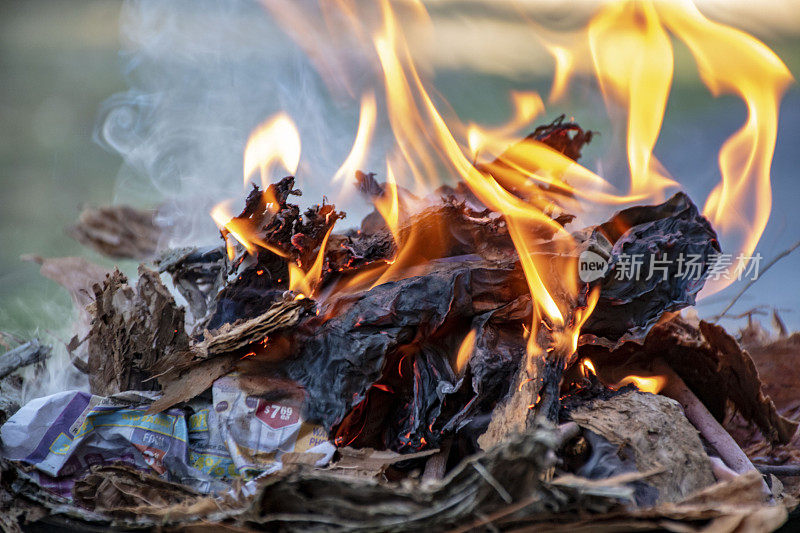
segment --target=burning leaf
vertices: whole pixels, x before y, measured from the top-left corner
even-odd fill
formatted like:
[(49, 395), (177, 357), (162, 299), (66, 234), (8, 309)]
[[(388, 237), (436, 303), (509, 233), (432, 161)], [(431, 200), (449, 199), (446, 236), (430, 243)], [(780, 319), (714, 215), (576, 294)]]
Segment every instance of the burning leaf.
[(625, 343), (612, 352), (601, 346), (584, 345), (579, 349), (580, 356), (589, 358), (601, 369), (614, 368), (622, 363), (617, 380), (630, 373), (632, 368), (648, 369), (653, 358), (663, 357), (670, 367), (685, 381), (687, 385), (718, 420), (723, 420), (728, 400), (745, 417), (759, 428), (768, 440), (775, 442), (787, 442), (795, 432), (797, 424), (779, 415), (772, 400), (766, 395), (764, 385), (749, 354), (740, 348), (736, 341), (719, 326), (701, 322), (698, 329), (679, 318), (675, 317), (653, 327), (642, 344)]
[[(389, 407), (394, 414), (389, 419), (396, 421), (385, 436), (365, 431), (360, 445), (379, 440), (371, 445), (399, 449), (421, 447), (423, 439), (432, 448), (438, 444), (441, 432), (430, 429), (447, 421), (436, 422), (442, 407), (441, 391), (458, 388), (450, 357), (455, 358), (458, 345), (467, 331), (448, 333), (456, 321), (468, 321), (501, 308), (517, 294), (524, 294), (521, 273), (512, 267), (477, 261), (457, 261), (431, 262), (420, 275), (381, 285), (365, 292), (342, 296), (329, 304), (321, 313), (324, 323), (306, 325), (298, 334), (299, 354), (285, 364), (288, 376), (302, 384), (308, 393), (308, 419), (321, 422), (329, 428), (341, 423), (340, 432), (346, 444), (356, 437), (364, 423), (361, 418), (376, 408), (378, 413), (387, 406), (367, 398), (369, 389), (372, 395), (385, 393), (370, 387), (385, 374), (397, 382), (397, 394), (391, 397)], [(502, 378), (486, 372), (487, 383), (481, 387), (500, 386)], [(341, 422), (348, 411), (360, 403), (366, 412), (358, 412), (346, 422)], [(468, 366), (481, 364), (481, 340)], [(503, 371), (501, 361), (493, 365)], [(523, 331), (517, 325), (519, 339)]]
[[(626, 340), (641, 341), (650, 329), (665, 312), (678, 310), (695, 303), (695, 296), (703, 286), (707, 273), (713, 262), (713, 255), (720, 252), (716, 234), (685, 193), (678, 193), (661, 205), (633, 207), (619, 212), (608, 221), (595, 228), (583, 244), (584, 249), (595, 254), (600, 262), (607, 261), (605, 275), (597, 283), (601, 288), (600, 297), (594, 312), (583, 327), (583, 333), (605, 338), (603, 342), (618, 346)], [(695, 265), (692, 271), (687, 270), (686, 263), (692, 257)]]

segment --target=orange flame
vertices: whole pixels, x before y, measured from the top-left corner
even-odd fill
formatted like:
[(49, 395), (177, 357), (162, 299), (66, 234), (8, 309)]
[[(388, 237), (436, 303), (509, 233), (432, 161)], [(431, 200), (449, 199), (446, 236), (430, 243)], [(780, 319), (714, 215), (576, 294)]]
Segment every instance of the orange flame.
[(470, 358), (473, 352), (476, 338), (476, 330), (473, 329), (468, 332), (458, 349), (456, 361), (456, 373), (461, 374)]
[(231, 200), (226, 200), (216, 205), (211, 211), (211, 216), (225, 237), (228, 256), (229, 260), (233, 260), (235, 256), (235, 251), (232, 243), (228, 238), (228, 234), (234, 238), (246, 249), (248, 253), (253, 254), (257, 251), (256, 245), (269, 251), (281, 257), (287, 257), (285, 253), (267, 243), (253, 232), (247, 224), (234, 218), (230, 210)]
[(396, 245), (400, 248), (399, 221), (400, 223), (399, 210), (399, 200), (396, 181), (394, 173), (388, 160), (387, 163), (387, 175), (385, 191), (383, 196), (375, 198), (373, 201), (375, 207), (386, 223), (389, 230), (392, 235)]
[[(715, 95), (729, 91), (744, 99), (749, 114), (744, 127), (727, 141), (720, 152), (721, 182), (708, 198), (704, 211), (720, 233), (722, 242), (732, 239), (743, 254), (752, 253), (768, 219), (770, 207), (769, 169), (776, 139), (778, 102), (791, 77), (784, 64), (763, 44), (747, 34), (704, 18), (689, 0), (666, 2), (621, 0), (604, 3), (583, 31), (545, 45), (557, 64), (550, 101), (565, 97), (574, 69), (589, 62), (610, 110), (620, 106), (626, 111), (626, 145), (630, 182), (627, 192), (619, 192), (602, 177), (535, 139), (513, 142), (545, 108), (540, 96), (532, 92), (511, 93), (514, 115), (502, 126), (463, 124), (435, 90), (428, 88), (416, 65), (404, 28), (431, 23), (421, 1), (403, 2), (414, 21), (399, 20), (389, 0), (373, 3), (381, 10), (380, 28), (370, 27), (360, 15), (361, 7), (350, 0), (338, 0), (323, 5), (324, 24), (304, 24), (303, 9), (291, 2), (262, 0), (290, 29), (322, 71), (347, 89), (357, 85), (345, 79), (353, 73), (334, 52), (324, 49), (324, 33), (315, 40), (313, 33), (337, 30), (337, 20), (360, 44), (373, 47), (382, 78), (388, 122), (394, 137), (394, 151), (387, 156), (386, 190), (374, 203), (392, 235), (397, 251), (392, 261), (363, 270), (342, 287), (363, 287), (410, 275), (416, 265), (442, 255), (436, 233), (443, 231), (405, 224), (412, 216), (400, 191), (430, 192), (443, 175), (461, 179), (482, 203), (503, 216), (518, 255), (534, 306), (533, 320), (526, 334), (529, 355), (560, 349), (574, 354), (581, 328), (597, 303), (597, 290), (590, 295), (586, 308), (574, 309), (579, 293), (575, 264), (568, 261), (575, 246), (574, 238), (551, 216), (561, 210), (583, 215), (599, 206), (661, 200), (667, 189), (677, 185), (653, 155), (665, 114), (673, 78), (674, 56), (670, 33), (686, 44), (696, 60), (703, 80)], [(258, 169), (265, 185), (276, 162), (294, 174), (300, 161), (300, 138), (290, 118), (280, 113), (259, 127), (250, 138), (243, 158), (246, 181)], [(362, 91), (359, 123), (352, 149), (335, 174), (334, 181), (344, 181), (366, 158), (377, 119), (376, 92)], [(219, 206), (212, 213), (216, 223), (250, 251), (257, 242)], [(309, 296), (320, 278), (314, 267), (305, 273), (290, 264), (291, 287)], [(556, 235), (543, 255), (542, 242), (533, 236), (544, 230)], [(552, 331), (553, 346), (539, 347), (541, 326)], [(554, 267), (549, 258), (558, 256), (565, 264)], [(321, 273), (325, 245), (317, 256)]]
[(665, 188), (677, 185), (674, 181), (658, 173), (652, 153), (661, 128), (673, 72), (673, 54), (669, 37), (659, 21), (654, 5), (649, 2), (616, 2), (608, 5), (590, 22), (587, 33), (596, 75), (605, 98), (609, 101), (619, 101), (627, 108), (628, 132), (627, 148), (631, 179), (631, 194), (650, 193), (660, 200)]
[(590, 374), (596, 376), (597, 374), (595, 367), (591, 360), (586, 358), (581, 361), (581, 371), (584, 377), (589, 378)]
[(360, 167), (364, 161), (367, 153), (372, 136), (375, 124), (377, 111), (374, 94), (370, 92), (365, 94), (362, 98), (361, 103), (359, 119), (356, 136), (350, 152), (345, 160), (333, 176), (333, 182), (344, 180), (347, 176), (352, 176)]
[(329, 238), (332, 232), (334, 226), (332, 225), (328, 230), (320, 245), (320, 247), (314, 262), (307, 272), (303, 272), (301, 268), (292, 262), (288, 262), (289, 272), (289, 290), (297, 293), (303, 297), (312, 297), (321, 278), (327, 244)]
[(631, 375), (625, 377), (617, 383), (615, 387), (618, 388), (626, 385), (632, 383), (642, 392), (657, 394), (663, 389), (668, 379), (664, 376), (641, 376)]
[[(575, 353), (578, 347), (578, 343), (581, 329), (592, 313), (599, 299), (600, 293), (600, 286), (598, 285), (589, 293), (586, 307), (576, 309), (575, 314), (573, 319), (574, 323), (570, 329), (571, 339), (572, 344), (571, 347), (570, 354)], [(594, 373), (594, 369), (592, 366), (592, 370)]]
[(555, 69), (554, 78), (548, 100), (554, 102), (562, 99), (566, 94), (571, 76), (573, 71), (575, 59), (573, 51), (566, 47), (554, 44), (545, 43), (545, 47), (555, 60)]
[[(731, 242), (740, 255), (748, 256), (752, 254), (766, 226), (771, 208), (770, 168), (777, 136), (778, 109), (781, 97), (793, 78), (785, 65), (771, 49), (753, 37), (741, 31), (710, 20), (703, 16), (691, 2), (680, 0), (673, 3), (659, 4), (659, 12), (670, 29), (686, 43), (698, 64), (701, 77), (714, 96), (726, 93), (736, 94), (745, 102), (748, 114), (744, 126), (724, 143), (719, 154), (719, 163), (722, 179), (707, 199), (703, 212), (710, 220), (718, 232), (723, 243)], [(712, 281), (704, 292), (705, 297), (724, 288), (732, 280), (721, 280), (716, 283)], [(747, 263), (739, 261), (733, 279)]]
[(263, 189), (267, 188), (270, 182), (270, 173), (278, 161), (290, 175), (294, 175), (299, 164), (301, 146), (299, 134), (293, 120), (284, 113), (279, 113), (257, 127), (251, 134), (247, 142), (244, 152), (243, 168), (244, 172), (244, 182), (246, 186), (255, 170), (259, 170)]

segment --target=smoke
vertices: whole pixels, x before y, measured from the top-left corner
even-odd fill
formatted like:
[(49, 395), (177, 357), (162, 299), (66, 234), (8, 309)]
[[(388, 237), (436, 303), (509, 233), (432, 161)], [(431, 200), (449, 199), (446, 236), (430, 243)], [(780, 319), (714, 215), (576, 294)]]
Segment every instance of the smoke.
[[(321, 78), (305, 51), (283, 32), (261, 3), (242, 0), (133, 0), (126, 3), (121, 16), (122, 57), (130, 90), (107, 99), (101, 109), (94, 137), (105, 148), (120, 155), (124, 162), (117, 180), (115, 203), (161, 204), (160, 220), (168, 229), (162, 247), (210, 243), (219, 235), (208, 213), (217, 202), (233, 197), (235, 210), (243, 197), (242, 157), (246, 141), (253, 128), (278, 111), (286, 111), (297, 124), (302, 142), (301, 162), (296, 181), (304, 193), (303, 204), (310, 205), (331, 194), (330, 180), (350, 149), (358, 123), (359, 95), (333, 95)], [(376, 155), (367, 165), (379, 169)], [(351, 216), (351, 225), (361, 217)]]

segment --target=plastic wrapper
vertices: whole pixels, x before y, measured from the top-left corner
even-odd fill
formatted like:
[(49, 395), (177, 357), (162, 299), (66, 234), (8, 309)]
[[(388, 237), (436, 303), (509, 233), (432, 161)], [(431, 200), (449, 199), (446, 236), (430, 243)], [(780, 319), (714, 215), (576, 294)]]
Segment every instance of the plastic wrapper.
[(299, 415), (302, 404), (291, 398), (283, 398), (270, 401), (246, 395), (239, 388), (235, 377), (219, 379), (213, 389), (213, 407), (196, 399), (192, 408), (173, 408), (161, 413), (146, 414), (155, 393), (128, 392), (106, 398), (79, 391), (67, 391), (31, 401), (7, 421), (0, 431), (3, 457), (32, 466), (29, 476), (42, 487), (62, 497), (71, 498), (73, 485), (95, 465), (124, 463), (140, 470), (156, 474), (169, 481), (178, 482), (205, 494), (228, 490), (227, 481), (237, 478), (249, 479), (278, 470), (282, 467), (281, 457), (286, 453), (310, 452), (315, 463), (323, 465), (329, 461), (335, 449), (321, 428), (305, 423)]
[(212, 440), (218, 438), (228, 452), (237, 474), (248, 479), (257, 475), (277, 471), (282, 467), (281, 457), (287, 453), (311, 453), (320, 456), (313, 462), (319, 466), (327, 464), (336, 448), (328, 439), (328, 433), (320, 426), (305, 422), (301, 415), (304, 399), (303, 395), (282, 395), (275, 399), (248, 395), (241, 389), (236, 374), (218, 379), (213, 386), (213, 406), (208, 419), (210, 427), (215, 429), (210, 435)]
[(206, 492), (226, 488), (223, 484), (188, 465), (189, 433), (184, 410), (175, 409), (152, 415), (145, 414), (150, 396), (139, 393), (128, 393), (106, 398), (78, 391), (67, 391), (31, 401), (10, 418), (2, 428), (3, 456), (35, 467), (32, 477), (43, 487), (61, 496), (70, 497), (73, 483), (82, 477), (92, 466), (105, 463), (122, 462), (143, 470), (152, 470), (170, 480), (186, 484), (199, 491)]

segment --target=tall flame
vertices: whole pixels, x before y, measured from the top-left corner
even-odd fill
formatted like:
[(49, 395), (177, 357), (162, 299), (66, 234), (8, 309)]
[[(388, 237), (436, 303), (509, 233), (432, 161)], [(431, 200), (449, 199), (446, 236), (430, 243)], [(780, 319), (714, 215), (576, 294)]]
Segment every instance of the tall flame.
[[(719, 163), (722, 179), (707, 199), (703, 212), (721, 235), (723, 244), (732, 243), (737, 254), (746, 257), (752, 254), (767, 224), (771, 208), (770, 168), (777, 136), (778, 110), (782, 95), (793, 79), (785, 64), (764, 44), (744, 32), (710, 20), (701, 14), (689, 0), (678, 0), (672, 3), (659, 3), (659, 11), (665, 23), (689, 48), (697, 63), (702, 79), (714, 96), (726, 93), (737, 94), (744, 102), (747, 109), (747, 119), (744, 125), (724, 143), (719, 153)], [(731, 280), (722, 280), (711, 285), (705, 294), (711, 294), (725, 287)], [(744, 261), (738, 261), (737, 271), (746, 266)]]
[(554, 78), (548, 99), (551, 103), (563, 99), (569, 86), (569, 81), (573, 72), (575, 59), (573, 51), (567, 47), (555, 44), (544, 43), (547, 50), (553, 57), (555, 61), (555, 67)]
[[(361, 5), (349, 0), (321, 4), (324, 23), (305, 23), (303, 8), (291, 0), (261, 0), (281, 21), (292, 25), (291, 33), (309, 53), (330, 85), (342, 87), (354, 98), (352, 71), (341, 56), (325, 48), (326, 38), (341, 41), (341, 29), (374, 54), (381, 85), (361, 92), (359, 123), (352, 148), (333, 178), (343, 183), (366, 158), (377, 120), (376, 94), (383, 93), (387, 117), (394, 139), (393, 151), (388, 154), (385, 193), (373, 201), (397, 245), (393, 260), (360, 272), (340, 288), (354, 291), (412, 274), (414, 266), (444, 254), (438, 249), (442, 228), (425, 228), (407, 223), (406, 194), (409, 190), (427, 195), (446, 176), (461, 179), (484, 205), (503, 216), (520, 261), (534, 306), (533, 319), (527, 335), (529, 355), (555, 350), (574, 353), (581, 328), (597, 302), (598, 292), (592, 292), (585, 307), (577, 307), (580, 292), (575, 261), (568, 260), (575, 247), (574, 237), (550, 216), (560, 210), (583, 215), (602, 205), (618, 205), (661, 200), (669, 188), (678, 186), (654, 156), (673, 80), (674, 60), (671, 35), (686, 43), (696, 60), (703, 80), (713, 94), (735, 93), (746, 102), (748, 121), (723, 146), (719, 155), (722, 180), (707, 199), (704, 211), (720, 233), (723, 246), (733, 241), (741, 254), (752, 253), (766, 225), (770, 208), (769, 170), (776, 140), (778, 103), (792, 76), (777, 56), (752, 36), (704, 17), (690, 1), (621, 0), (604, 3), (583, 31), (571, 34), (570, 41), (544, 42), (556, 62), (556, 76), (550, 92), (550, 102), (565, 97), (575, 66), (589, 63), (612, 115), (619, 106), (625, 111), (627, 157), (630, 176), (628, 191), (618, 191), (599, 175), (545, 144), (532, 139), (514, 142), (545, 109), (540, 95), (532, 92), (511, 93), (514, 112), (507, 122), (497, 127), (461, 122), (417, 67), (405, 28), (432, 23), (421, 2), (380, 0), (362, 9), (380, 9), (378, 27), (360, 16)], [(245, 182), (258, 170), (265, 188), (277, 163), (293, 174), (300, 160), (300, 138), (293, 121), (280, 113), (254, 130), (244, 153)], [(321, 274), (326, 244), (308, 273), (290, 264), (292, 288), (310, 297)], [(211, 214), (217, 223), (251, 252), (257, 236), (245, 234), (222, 204)], [(544, 248), (535, 236), (543, 230), (556, 236)], [(550, 332), (551, 346), (539, 346), (542, 326)], [(393, 7), (401, 5), (413, 21), (400, 20)], [(557, 268), (552, 264), (552, 257), (562, 258)]]
[(401, 243), (400, 239), (399, 226), (400, 221), (399, 214), (399, 199), (395, 177), (389, 161), (387, 161), (386, 170), (386, 185), (383, 196), (374, 199), (374, 203), (375, 207), (386, 223), (389, 230), (393, 237), (396, 246), (400, 247)]
[(292, 119), (284, 113), (279, 113), (257, 127), (251, 134), (246, 145), (243, 164), (245, 186), (247, 184), (255, 171), (259, 170), (262, 184), (265, 190), (270, 182), (270, 174), (276, 163), (280, 163), (285, 170), (291, 175), (295, 174), (299, 165), (301, 146), (299, 133)]
[(334, 175), (333, 180), (334, 182), (343, 180), (347, 177), (354, 175), (356, 171), (360, 169), (365, 159), (374, 129), (377, 113), (375, 96), (372, 92), (364, 94), (361, 101), (359, 120), (356, 136), (350, 152), (345, 160)]
[(654, 5), (649, 2), (622, 2), (607, 5), (588, 25), (588, 38), (596, 75), (605, 98), (618, 101), (627, 107), (627, 148), (631, 179), (631, 193), (658, 192), (676, 183), (655, 171), (652, 153), (662, 124), (673, 73), (673, 53), (669, 37), (659, 21)]
[(312, 297), (314, 294), (322, 275), (322, 271), (328, 240), (332, 232), (334, 226), (332, 225), (325, 234), (314, 262), (307, 272), (303, 272), (303, 270), (293, 262), (288, 262), (289, 274), (289, 290), (293, 291), (304, 297)]

